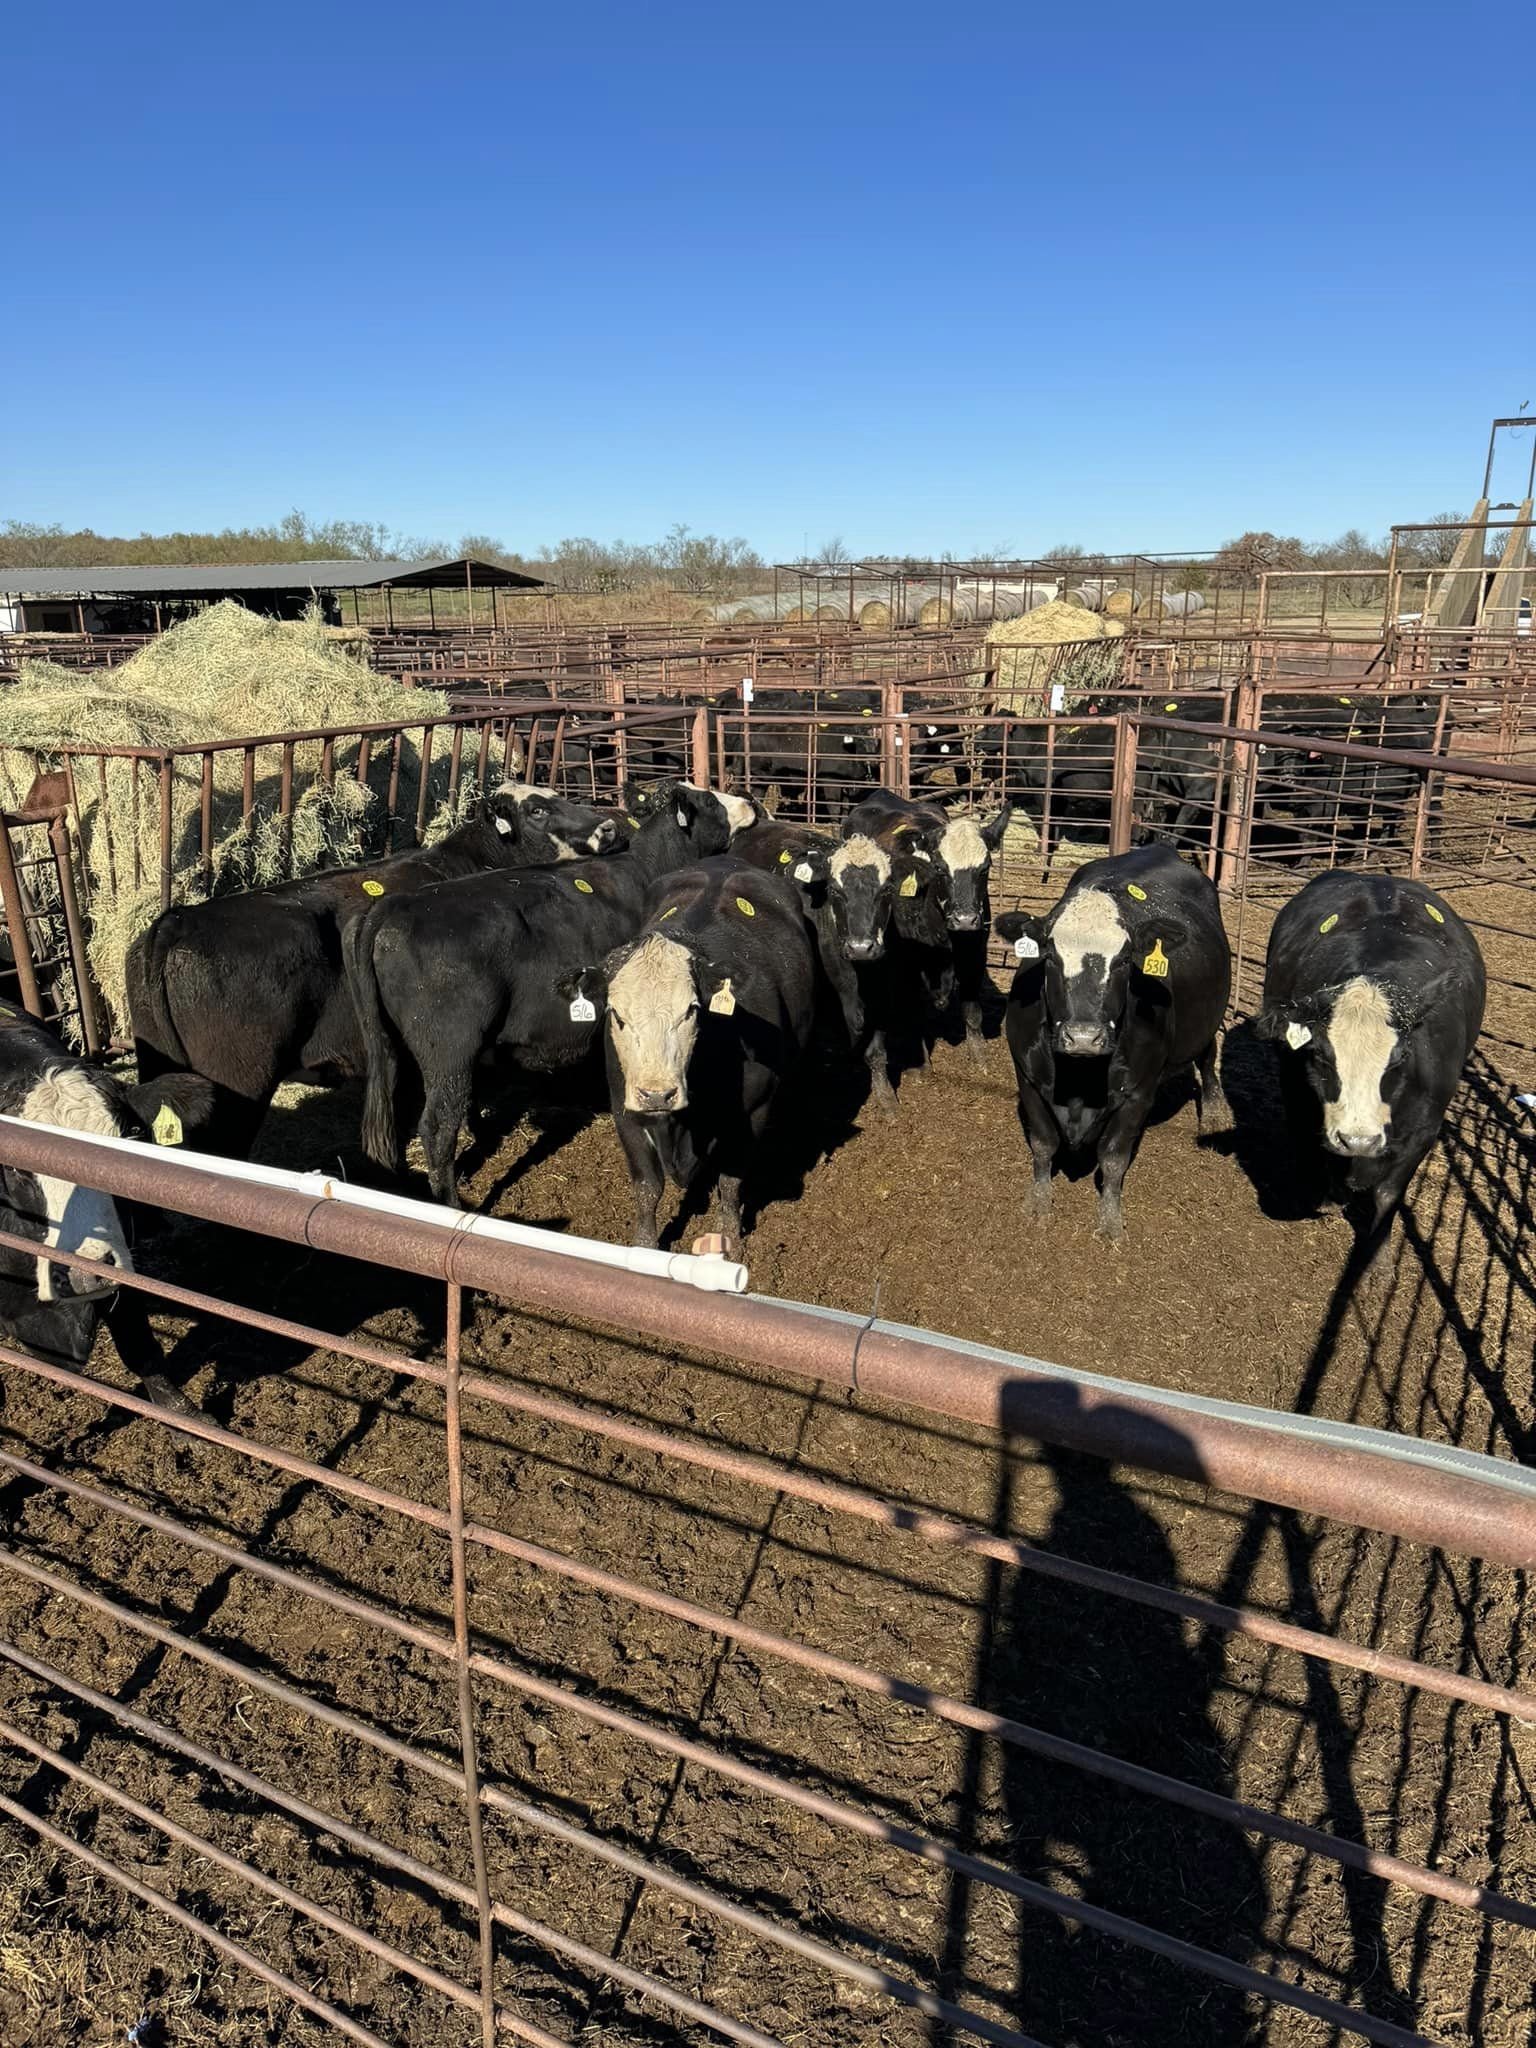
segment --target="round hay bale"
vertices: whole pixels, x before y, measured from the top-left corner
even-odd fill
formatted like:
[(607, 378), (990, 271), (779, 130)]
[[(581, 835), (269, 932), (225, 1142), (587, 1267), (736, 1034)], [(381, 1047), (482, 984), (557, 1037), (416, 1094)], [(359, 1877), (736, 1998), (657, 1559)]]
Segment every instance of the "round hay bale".
[(948, 599), (935, 596), (928, 599), (921, 605), (916, 621), (920, 628), (946, 628), (953, 622), (953, 606)]
[(1135, 598), (1133, 590), (1126, 588), (1113, 590), (1107, 598), (1103, 607), (1104, 612), (1109, 618), (1123, 620), (1133, 616), (1135, 609)]
[(1166, 608), (1163, 602), (1155, 597), (1149, 597), (1138, 606), (1135, 615), (1139, 618), (1147, 619), (1155, 622), (1160, 621), (1166, 616)]
[(857, 623), (862, 631), (888, 631), (892, 621), (891, 607), (888, 601), (877, 599), (867, 601), (860, 606)]
[(796, 605), (784, 611), (783, 616), (785, 622), (798, 624), (806, 622), (809, 617), (814, 616), (804, 606)]
[(827, 622), (848, 623), (848, 611), (846, 605), (823, 603), (816, 607), (812, 616), (816, 622)]

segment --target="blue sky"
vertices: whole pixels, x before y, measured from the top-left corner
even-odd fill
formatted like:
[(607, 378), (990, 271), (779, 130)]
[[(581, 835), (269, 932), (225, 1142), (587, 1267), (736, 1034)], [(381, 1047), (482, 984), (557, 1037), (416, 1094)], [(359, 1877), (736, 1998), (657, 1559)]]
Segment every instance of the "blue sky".
[(804, 8), (313, 5), (102, 7), (88, 0), (59, 22), (34, 3), (8, 29), (6, 277), (20, 308), (0, 324), (6, 422), (0, 514), (126, 531), (267, 521), (293, 506), (451, 537), (485, 530), (527, 549), (572, 533), (648, 540), (674, 523), (745, 535), (776, 556), (839, 533), (857, 550), (1209, 545), (1250, 524), (1320, 536), (1465, 505), (1476, 494), (1489, 416), (1536, 400), (1536, 275), (1530, 179), (1498, 171), (1536, 122), (1531, 77), (1438, 7), (1095, 9)]

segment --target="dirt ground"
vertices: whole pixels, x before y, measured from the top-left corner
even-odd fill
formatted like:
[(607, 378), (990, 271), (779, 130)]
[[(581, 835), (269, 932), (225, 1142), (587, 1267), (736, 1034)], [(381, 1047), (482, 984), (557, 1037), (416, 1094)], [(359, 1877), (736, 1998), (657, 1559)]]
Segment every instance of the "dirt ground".
[[(1225, 1051), (1238, 1137), (1201, 1147), (1188, 1101), (1167, 1102), (1127, 1180), (1127, 1240), (1113, 1251), (1094, 1238), (1092, 1184), (1063, 1180), (1050, 1218), (1025, 1219), (1026, 1162), (1003, 1045), (976, 1064), (950, 1044), (902, 1081), (899, 1119), (880, 1120), (835, 1069), (818, 1071), (784, 1107), (746, 1253), (755, 1290), (926, 1325), (1053, 1360), (1187, 1389), (1396, 1428), (1528, 1461), (1536, 1450), (1533, 1253), (1514, 1028), (1493, 1034), (1419, 1183), (1381, 1283), (1362, 1298), (1340, 1290), (1350, 1234), (1338, 1216), (1304, 1211), (1279, 1129), (1269, 1056), (1239, 1027)], [(1535, 1734), (1490, 1715), (1210, 1633), (480, 1402), (468, 1413), (470, 1514), (570, 1556), (1216, 1790), (1526, 1898), (1536, 1880)], [(482, 1647), (564, 1688), (1446, 2043), (1528, 2048), (1536, 2034), (1531, 1935), (1170, 1808), (494, 1554), (473, 1561), (473, 1621)], [(1054, 1549), (1506, 1683), (1536, 1681), (1521, 1575), (1052, 1453), (826, 1389), (523, 1316), (483, 1299), (470, 1304), (468, 1359), (528, 1386), (1023, 1535)], [(487, 1777), (559, 1817), (1054, 2048), (1321, 2047), (1331, 2028), (1227, 1990), (550, 1705), (487, 1682), (477, 1721)], [(335, 2037), (170, 1925), (0, 1818), (0, 2038), (11, 2048), (114, 2042), (147, 2009), (175, 2047), (319, 2044)], [(456, 1755), (456, 1696), (438, 1659), (54, 1490), (0, 1477), (7, 1546), (447, 1759)], [(447, 1547), (412, 1523), (6, 1374), (0, 1446), (430, 1624), (448, 1622)], [(467, 1834), (451, 1794), (212, 1671), (8, 1573), (0, 1577), (0, 1630), (9, 1640), (456, 1877), (468, 1872)], [(498, 1897), (798, 2048), (917, 2048), (950, 2034), (552, 1838), (493, 1815), (488, 1844)], [(463, 1982), (475, 1973), (472, 1931), (409, 1883), (3, 1663), (0, 1716)], [(230, 1429), (428, 1501), (445, 1498), (440, 1396), (403, 1375), (227, 1326), (161, 1319), (187, 1391)], [(0, 1748), (0, 1786), (408, 2048), (473, 2043), (476, 2023), (11, 1750)], [(396, 1276), (191, 1226), (154, 1245), (147, 1264), (299, 1320), (426, 1354), (442, 1341), (442, 1295)], [(533, 1127), (489, 1127), (465, 1163), (467, 1198), (524, 1221), (625, 1241), (630, 1195), (610, 1125), (577, 1098)], [(717, 2038), (504, 1935), (502, 2000), (572, 2043), (702, 2042)], [(264, 1145), (282, 1163), (322, 1163), (345, 1149), (357, 1106), (345, 1093), (276, 1111)], [(1501, 1020), (1531, 977), (1512, 953)], [(105, 1344), (93, 1370), (122, 1378)]]

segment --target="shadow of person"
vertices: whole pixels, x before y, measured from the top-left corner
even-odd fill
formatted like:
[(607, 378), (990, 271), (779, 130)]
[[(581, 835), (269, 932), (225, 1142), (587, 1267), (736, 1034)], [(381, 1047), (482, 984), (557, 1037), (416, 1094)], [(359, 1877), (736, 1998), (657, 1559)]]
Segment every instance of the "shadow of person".
[[(1021, 1571), (1005, 1571), (984, 1681), (989, 1706), (1061, 1737), (1217, 1794), (1232, 1796), (1234, 1785), (1211, 1704), (1222, 1670), (1222, 1638), (1205, 1641), (1174, 1616)], [(1248, 1961), (1260, 1941), (1268, 1904), (1258, 1852), (1239, 1829), (1005, 1744), (1002, 1793), (1010, 1867), (1026, 1877), (1236, 1962)], [(1262, 2015), (1253, 2000), (1194, 1971), (1046, 1913), (1020, 1906), (1015, 2024), (1060, 2048), (1231, 2048), (1262, 2036)], [(1164, 1585), (1177, 1584), (1176, 1559), (1163, 1527), (1098, 1456), (1048, 1446), (1043, 1449), (1058, 1494), (1045, 1549)], [(1180, 1433), (1126, 1412), (1125, 1419), (1161, 1464), (1198, 1471), (1194, 1449)], [(1081, 1406), (1075, 1389), (1062, 1388), (1066, 1406)]]

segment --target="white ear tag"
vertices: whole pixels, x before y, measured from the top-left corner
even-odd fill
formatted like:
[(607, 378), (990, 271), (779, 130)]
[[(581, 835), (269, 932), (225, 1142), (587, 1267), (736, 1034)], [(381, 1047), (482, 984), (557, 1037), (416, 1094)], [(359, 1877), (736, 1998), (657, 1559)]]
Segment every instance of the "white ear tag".
[(803, 883), (809, 883), (813, 878), (813, 869), (808, 862), (802, 861), (793, 866), (792, 873), (795, 879)]
[(949, 742), (941, 743), (939, 751), (941, 755), (946, 756), (952, 751)]
[(1031, 936), (1025, 934), (1015, 941), (1013, 949), (1015, 956), (1022, 960), (1039, 958), (1040, 949), (1036, 940)]
[(597, 1009), (586, 995), (578, 994), (570, 1004), (569, 1013), (571, 1021), (579, 1023), (589, 1023), (595, 1020)]
[(507, 836), (511, 835), (512, 827), (510, 822), (505, 816), (497, 814), (494, 819), (495, 828), (500, 835)]
[(711, 997), (708, 1006), (710, 1013), (725, 1016), (733, 1015), (737, 1003), (731, 988), (731, 980), (727, 977)]
[(1286, 1027), (1285, 1038), (1287, 1045), (1293, 1049), (1299, 1049), (1311, 1042), (1313, 1034), (1308, 1026), (1293, 1021)]
[(676, 811), (676, 820), (680, 828), (686, 829), (688, 822), (688, 815), (686, 811), (683, 807), (679, 806)]

